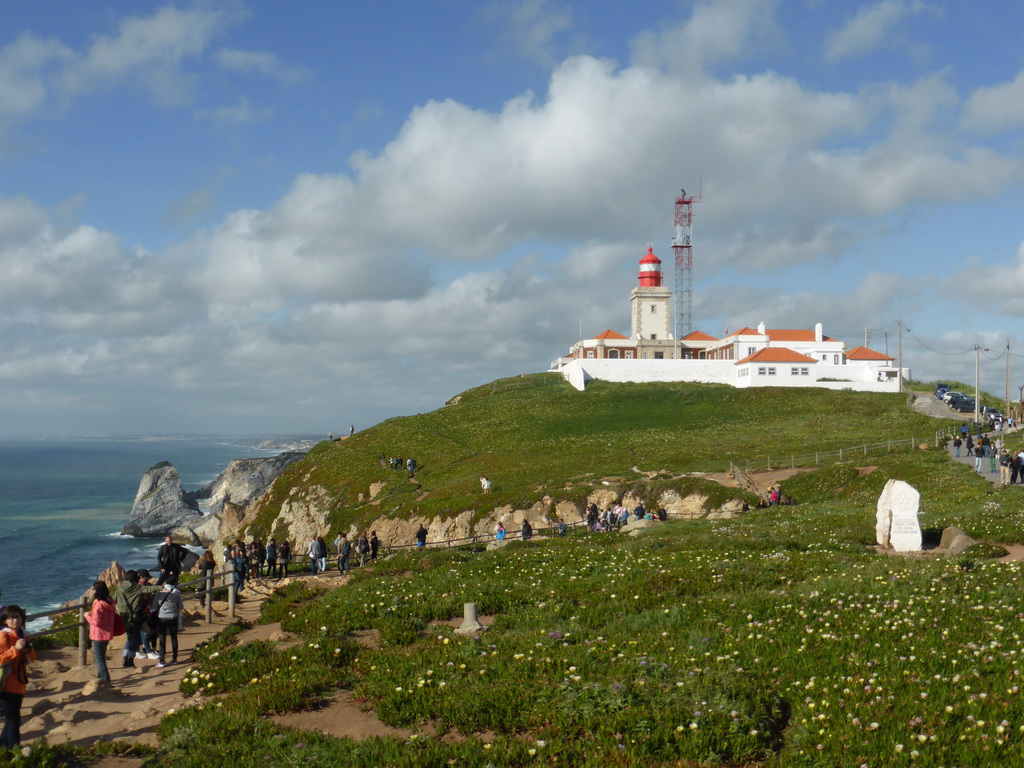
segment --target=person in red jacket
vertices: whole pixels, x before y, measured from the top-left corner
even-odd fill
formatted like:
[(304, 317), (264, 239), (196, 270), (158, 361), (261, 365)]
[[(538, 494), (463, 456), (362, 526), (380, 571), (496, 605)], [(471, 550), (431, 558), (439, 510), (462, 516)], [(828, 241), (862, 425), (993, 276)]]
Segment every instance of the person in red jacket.
[(27, 663), (35, 660), (35, 653), (25, 635), (26, 612), (18, 606), (12, 604), (4, 607), (0, 614), (0, 669), (2, 669), (2, 686), (0, 686), (0, 712), (4, 719), (4, 726), (0, 742), (0, 746), (13, 749), (20, 744), (21, 706), (26, 689), (27, 679)]
[(102, 581), (95, 581), (93, 587), (94, 600), (90, 612), (85, 615), (86, 620), (90, 626), (89, 635), (93, 645), (93, 651), (96, 663), (98, 679), (110, 683), (110, 677), (106, 662), (106, 652), (109, 641), (114, 638), (115, 605), (109, 594), (109, 589), (106, 583)]

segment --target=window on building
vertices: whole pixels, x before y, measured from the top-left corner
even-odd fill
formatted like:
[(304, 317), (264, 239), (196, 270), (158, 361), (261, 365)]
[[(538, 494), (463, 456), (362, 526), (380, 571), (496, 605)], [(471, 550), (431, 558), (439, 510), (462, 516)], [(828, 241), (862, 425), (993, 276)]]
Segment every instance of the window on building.
[(650, 338), (653, 340), (655, 340), (657, 339), (657, 335), (652, 333)]
[(614, 349), (608, 351), (608, 358), (611, 359), (618, 359), (619, 357), (619, 351)]
[(776, 375), (776, 368), (770, 366), (767, 370), (767, 375), (772, 376)]
[(764, 367), (759, 367), (758, 370), (758, 375), (761, 376), (766, 375), (766, 370), (768, 370)]
[(592, 350), (588, 350), (586, 356), (589, 360), (590, 359), (594, 358), (594, 351)]
[(656, 305), (652, 305), (654, 304), (650, 305), (650, 312), (653, 313), (651, 314), (656, 313)]
[(664, 359), (664, 353), (662, 352), (655, 352), (654, 354), (654, 358), (657, 359)]
[(799, 369), (796, 367), (792, 368), (791, 369), (791, 376), (795, 376), (799, 375)]
[(808, 376), (809, 374), (809, 368), (803, 366), (800, 370), (800, 375), (803, 376)]
[(626, 350), (625, 355), (625, 359), (633, 359), (634, 355), (633, 350)]
[(839, 354), (835, 354), (834, 357), (834, 363), (835, 365), (839, 365)]
[(753, 355), (756, 351), (756, 347), (748, 347), (747, 350), (747, 354), (748, 356)]

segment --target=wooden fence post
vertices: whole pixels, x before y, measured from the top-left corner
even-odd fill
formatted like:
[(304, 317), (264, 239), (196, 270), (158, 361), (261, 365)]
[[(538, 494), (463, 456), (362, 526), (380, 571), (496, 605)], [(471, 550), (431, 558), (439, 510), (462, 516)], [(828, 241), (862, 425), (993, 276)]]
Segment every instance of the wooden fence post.
[(233, 619), (235, 615), (236, 592), (235, 585), (237, 577), (237, 574), (233, 569), (226, 572), (226, 577), (228, 592), (228, 600), (229, 614)]
[(86, 626), (85, 615), (87, 603), (84, 594), (79, 605), (78, 616), (79, 625), (78, 632), (78, 665), (82, 667), (86, 666), (87, 662), (86, 658), (88, 637), (86, 631)]
[(214, 573), (212, 569), (207, 571), (206, 578), (206, 587), (207, 591), (206, 600), (206, 623), (212, 623), (213, 617), (213, 611), (212, 604), (214, 596)]

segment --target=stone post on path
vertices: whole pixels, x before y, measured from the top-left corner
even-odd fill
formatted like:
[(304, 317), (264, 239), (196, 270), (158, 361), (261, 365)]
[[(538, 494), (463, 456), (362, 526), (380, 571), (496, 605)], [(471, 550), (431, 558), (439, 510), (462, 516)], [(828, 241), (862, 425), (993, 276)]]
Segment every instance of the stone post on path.
[(457, 634), (474, 634), (479, 632), (486, 631), (487, 628), (479, 622), (478, 613), (478, 605), (475, 603), (464, 603), (464, 620), (462, 625), (454, 631)]
[(228, 604), (229, 614), (233, 619), (235, 616), (236, 592), (235, 586), (237, 575), (233, 568), (226, 573), (226, 577), (228, 592)]

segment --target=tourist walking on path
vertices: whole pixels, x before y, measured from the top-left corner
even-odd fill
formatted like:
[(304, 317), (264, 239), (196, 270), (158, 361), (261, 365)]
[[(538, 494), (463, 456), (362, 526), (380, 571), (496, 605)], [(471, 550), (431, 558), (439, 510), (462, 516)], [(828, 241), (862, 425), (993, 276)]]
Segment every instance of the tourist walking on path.
[(480, 481), (483, 494), (490, 493), (492, 486), (491, 482), (488, 478), (481, 476)]
[(121, 616), (126, 632), (126, 640), (123, 653), (122, 667), (135, 667), (134, 659), (141, 646), (141, 631), (145, 618), (147, 595), (161, 591), (162, 587), (158, 585), (146, 586), (139, 583), (138, 571), (130, 570), (126, 573), (125, 580), (118, 586), (115, 603), (117, 613)]
[(427, 535), (427, 531), (425, 527), (421, 523), (416, 533), (417, 546), (421, 548), (425, 547), (426, 543)]
[(169, 581), (165, 586), (165, 593), (154, 599), (158, 607), (159, 659), (156, 667), (166, 667), (166, 640), (169, 635), (171, 639), (171, 663), (178, 663), (178, 629), (183, 607), (182, 596), (175, 583)]
[(349, 560), (351, 552), (351, 545), (345, 533), (339, 533), (336, 542), (339, 573), (343, 576), (350, 573), (350, 569)]
[(2, 690), (0, 690), (0, 707), (4, 720), (4, 726), (0, 740), (0, 747), (14, 750), (20, 743), (21, 707), (27, 685), (27, 662), (35, 660), (35, 652), (25, 636), (26, 613), (20, 606), (12, 604), (4, 607), (0, 613), (0, 667), (2, 667)]
[(287, 576), (289, 564), (291, 559), (291, 550), (288, 540), (281, 542), (278, 555), (279, 568), (278, 579)]
[(85, 614), (85, 619), (90, 626), (89, 635), (93, 648), (93, 654), (95, 659), (98, 679), (109, 683), (111, 680), (106, 662), (106, 654), (109, 641), (113, 639), (116, 612), (114, 602), (111, 598), (107, 584), (101, 580), (93, 583), (93, 603), (90, 611)]
[(364, 567), (366, 564), (369, 551), (369, 542), (365, 530), (360, 536), (357, 542), (356, 548), (360, 561), (360, 567)]
[(524, 520), (522, 524), (521, 534), (523, 541), (528, 541), (532, 536), (532, 527), (528, 520)]
[(982, 464), (985, 453), (985, 448), (980, 442), (975, 445), (974, 451), (975, 459), (975, 471), (978, 473), (982, 473)]
[(1003, 486), (1010, 484), (1012, 458), (1006, 449), (1003, 449), (1000, 454), (999, 460), (1000, 468), (1000, 485)]
[(172, 575), (176, 580), (180, 575), (182, 564), (189, 550), (179, 544), (173, 543), (172, 538), (168, 534), (158, 552), (158, 562), (161, 572), (157, 585), (164, 585)]
[(502, 522), (499, 522), (496, 529), (495, 535), (496, 541), (503, 541), (506, 536), (506, 530)]
[(267, 578), (272, 577), (277, 575), (278, 550), (274, 536), (270, 537), (265, 550), (266, 554), (267, 574)]
[(322, 536), (318, 536), (316, 540), (317, 544), (318, 568), (320, 572), (326, 572), (327, 567), (328, 549), (325, 541)]
[(318, 575), (319, 553), (319, 544), (315, 536), (310, 541), (307, 548), (307, 555), (310, 561), (310, 565), (311, 573), (314, 577)]
[(377, 559), (380, 542), (377, 536), (376, 531), (371, 531), (370, 544), (371, 560), (375, 561)]
[(954, 453), (956, 458), (960, 458), (961, 452), (961, 447), (963, 442), (959, 436), (956, 436), (953, 441)]

